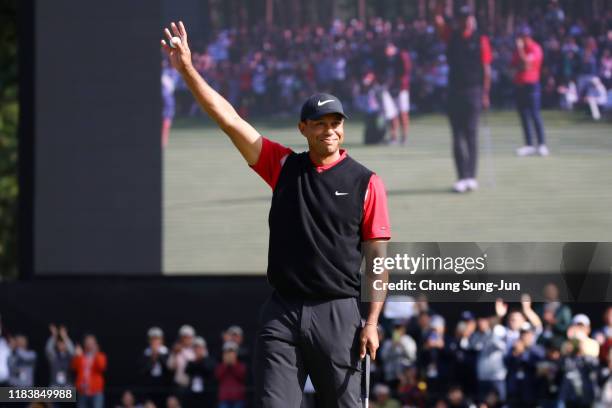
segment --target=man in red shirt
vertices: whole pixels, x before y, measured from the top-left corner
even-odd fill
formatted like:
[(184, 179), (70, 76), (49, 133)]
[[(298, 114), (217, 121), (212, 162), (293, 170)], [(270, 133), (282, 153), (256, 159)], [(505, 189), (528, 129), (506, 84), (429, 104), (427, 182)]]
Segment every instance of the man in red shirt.
[[(310, 375), (323, 407), (353, 407), (359, 405), (361, 383), (360, 360), (368, 353), (374, 360), (379, 344), (377, 324), (384, 301), (384, 292), (376, 293), (363, 326), (358, 303), (361, 288), (360, 267), (364, 253), (366, 260), (366, 278), (369, 284), (374, 281), (373, 267), (374, 257), (385, 257), (386, 241), (391, 237), (384, 185), (379, 177), (353, 159), (340, 147), (344, 140), (344, 121), (346, 117), (341, 102), (333, 95), (320, 93), (310, 96), (302, 107), (298, 129), (308, 142), (308, 152), (299, 153), (263, 137), (248, 123), (241, 118), (229, 102), (207, 84), (193, 67), (185, 28), (181, 21), (166, 28), (162, 47), (200, 105), (229, 137), (246, 161), (273, 189), (269, 221), (270, 232), (267, 276), (275, 291), (262, 308), (254, 358), (255, 406), (270, 408), (296, 408), (300, 406), (306, 377)], [(375, 278), (387, 279), (384, 274)]]
[(223, 344), (222, 353), (222, 361), (215, 369), (215, 376), (219, 385), (218, 394), (219, 408), (244, 408), (246, 399), (245, 385), (246, 373), (246, 368), (244, 364), (238, 360), (238, 344), (232, 341), (228, 341)]
[[(522, 156), (536, 155), (547, 156), (549, 151), (546, 145), (543, 124), (540, 113), (541, 96), (540, 75), (543, 58), (543, 53), (539, 44), (531, 38), (531, 31), (529, 27), (524, 26), (518, 29), (518, 36), (516, 40), (516, 47), (512, 60), (512, 65), (516, 70), (514, 81), (516, 88), (516, 101), (525, 139), (525, 145), (517, 149), (517, 155)], [(536, 132), (538, 147), (534, 145), (531, 129), (532, 123)]]
[(84, 346), (77, 345), (72, 363), (72, 368), (75, 372), (76, 378), (75, 384), (78, 392), (77, 408), (104, 408), (104, 387), (105, 383), (104, 374), (107, 364), (107, 359), (105, 354), (99, 350), (98, 344), (94, 335), (86, 335), (84, 339)]

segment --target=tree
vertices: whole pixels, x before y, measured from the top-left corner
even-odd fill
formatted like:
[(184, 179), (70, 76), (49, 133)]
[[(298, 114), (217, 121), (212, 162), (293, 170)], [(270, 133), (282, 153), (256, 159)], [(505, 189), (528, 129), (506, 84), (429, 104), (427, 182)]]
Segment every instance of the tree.
[(17, 277), (17, 203), (18, 193), (17, 168), (17, 126), (18, 122), (17, 79), (17, 55), (16, 0), (8, 0), (2, 2), (0, 6), (0, 129), (0, 280), (13, 278)]

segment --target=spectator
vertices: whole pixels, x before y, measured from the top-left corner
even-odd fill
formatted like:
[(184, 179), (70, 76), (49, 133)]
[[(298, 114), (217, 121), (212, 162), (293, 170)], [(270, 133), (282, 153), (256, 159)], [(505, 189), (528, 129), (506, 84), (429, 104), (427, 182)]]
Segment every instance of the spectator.
[(166, 399), (166, 408), (181, 408), (181, 405), (179, 400), (176, 396), (172, 395)]
[(584, 314), (578, 314), (573, 317), (570, 327), (568, 328), (567, 335), (568, 340), (565, 344), (570, 353), (575, 353), (593, 358), (599, 358), (599, 343), (595, 340), (589, 337), (590, 331), (590, 319)]
[(244, 343), (243, 331), (241, 327), (237, 325), (232, 325), (224, 332), (223, 337), (223, 342), (232, 341), (236, 343), (239, 347), (238, 352), (238, 357), (242, 362), (248, 363), (250, 358), (250, 354), (249, 350)]
[(606, 408), (612, 406), (612, 353), (608, 352), (605, 364), (600, 372), (600, 376), (601, 390), (599, 397), (597, 401), (596, 408)]
[[(157, 405), (151, 400), (146, 400), (144, 403), (142, 408), (157, 408)], [(163, 407), (162, 405), (161, 407)]]
[(465, 396), (462, 388), (458, 385), (450, 385), (447, 395), (447, 404), (449, 408), (469, 408), (473, 406), (473, 405)]
[(474, 314), (469, 311), (464, 311), (461, 315), (460, 320), (457, 324), (454, 337), (449, 342), (447, 348), (447, 353), (449, 357), (449, 380), (454, 383), (461, 384), (464, 391), (470, 395), (475, 395), (477, 390), (476, 373), (476, 362), (477, 354), (472, 342), (472, 336), (476, 329), (476, 320)]
[(549, 340), (546, 346), (546, 353), (544, 359), (537, 364), (536, 371), (536, 381), (538, 389), (538, 403), (544, 408), (557, 408), (557, 398), (562, 378), (564, 374), (561, 369), (561, 355), (559, 347)]
[(604, 326), (594, 334), (594, 338), (596, 339), (600, 346), (600, 361), (603, 367), (607, 366), (608, 362), (608, 357), (612, 348), (612, 306), (609, 306), (604, 313)]
[[(516, 49), (512, 58), (512, 66), (517, 70), (514, 79), (516, 87), (516, 101), (523, 129), (525, 145), (516, 150), (519, 156), (525, 156), (537, 154), (546, 157), (549, 153), (545, 139), (544, 128), (540, 114), (541, 96), (540, 76), (543, 59), (543, 52), (541, 46), (531, 37), (531, 28), (524, 26), (518, 29), (518, 37), (516, 41)], [(532, 124), (535, 129), (538, 146), (535, 146), (531, 130)]]
[(77, 403), (77, 408), (104, 408), (104, 392), (105, 380), (104, 375), (107, 365), (107, 358), (105, 354), (100, 351), (96, 337), (91, 334), (84, 336), (83, 347), (79, 345), (75, 346), (75, 356), (73, 357), (71, 366), (76, 375)]
[(195, 331), (191, 325), (182, 325), (179, 330), (179, 339), (174, 345), (171, 353), (167, 361), (167, 367), (174, 373), (173, 375), (174, 385), (179, 396), (183, 396), (189, 385), (189, 378), (185, 371), (187, 364), (195, 359), (195, 353), (193, 349), (193, 342), (195, 335)]
[(417, 347), (415, 342), (410, 336), (406, 334), (406, 329), (405, 322), (401, 320), (395, 320), (392, 333), (391, 338), (384, 341), (379, 352), (380, 358), (384, 365), (384, 380), (392, 389), (396, 389), (399, 382), (400, 376), (405, 366), (409, 366), (416, 363), (417, 351)]
[(593, 76), (585, 86), (584, 95), (584, 100), (586, 104), (589, 108), (591, 115), (594, 120), (600, 120), (601, 118), (600, 106), (605, 106), (608, 101), (608, 95), (607, 91), (605, 87), (601, 81), (597, 76)]
[[(408, 22), (399, 19), (390, 21), (377, 17), (363, 23), (355, 19), (347, 23), (336, 20), (329, 25), (304, 25), (292, 30), (257, 25), (247, 28), (231, 27), (213, 34), (210, 42), (193, 48), (194, 67), (218, 90), (237, 106), (241, 115), (261, 114), (268, 112), (282, 113), (296, 112), (298, 102), (318, 90), (335, 92), (340, 98), (356, 87), (367, 72), (375, 70), (382, 85), (388, 86), (392, 100), (397, 90), (397, 84), (387, 82), (388, 74), (393, 73), (396, 79), (409, 80), (410, 93), (409, 104), (422, 111), (439, 110), (444, 96), (444, 85), (448, 83), (448, 65), (443, 61), (444, 47), (437, 39), (430, 24), (421, 18)], [(564, 87), (583, 76), (587, 81), (593, 75), (599, 75), (604, 85), (610, 88), (610, 53), (609, 14), (603, 13), (577, 19), (574, 13), (566, 15), (556, 1), (544, 8), (541, 3), (530, 5), (528, 16), (520, 13), (517, 6), (508, 2), (513, 17), (488, 21), (495, 24), (490, 38), (496, 49), (491, 78), (493, 95), (498, 106), (506, 106), (513, 95), (512, 51), (514, 40), (513, 21), (530, 22), (534, 37), (539, 40), (545, 57), (542, 74), (551, 101), (555, 101), (552, 92), (560, 83)], [(385, 57), (386, 43), (400, 49), (401, 65), (395, 56)], [(189, 103), (185, 113), (200, 114), (196, 103), (189, 110)], [(175, 85), (177, 93), (185, 90), (185, 85), (179, 82)], [(362, 95), (353, 93), (353, 106)], [(329, 51), (321, 52), (312, 51), (323, 48)], [(414, 61), (414, 65), (408, 63), (407, 56)], [(400, 119), (404, 118), (400, 107)]]
[(219, 402), (219, 408), (243, 408), (245, 405), (245, 390), (246, 368), (244, 364), (238, 360), (237, 356), (238, 350), (238, 345), (232, 341), (224, 343), (223, 348), (222, 362), (215, 368), (215, 376), (218, 382), (219, 386), (218, 398)]
[(189, 376), (190, 380), (189, 390), (187, 394), (187, 406), (214, 406), (214, 387), (212, 381), (214, 377), (215, 362), (211, 358), (208, 353), (206, 341), (201, 337), (195, 337), (194, 344), (195, 359), (187, 364), (185, 372)]
[(578, 93), (577, 88), (575, 82), (570, 80), (564, 85), (558, 86), (558, 92), (561, 96), (560, 103), (561, 108), (565, 110), (573, 110), (574, 103), (578, 102)]
[(408, 325), (408, 333), (415, 341), (419, 350), (422, 348), (425, 341), (430, 328), (430, 320), (431, 318), (429, 310), (420, 310), (417, 315), (410, 319)]
[(158, 406), (162, 407), (165, 403), (167, 396), (167, 390), (170, 383), (170, 374), (167, 367), (168, 353), (168, 349), (164, 344), (164, 332), (158, 327), (151, 327), (147, 333), (148, 341), (149, 345), (144, 351), (139, 362), (139, 372), (142, 386), (146, 388), (145, 395)]
[(519, 337), (522, 329), (526, 323), (529, 323), (533, 330), (536, 338), (542, 333), (542, 323), (539, 317), (531, 307), (531, 297), (527, 294), (522, 294), (521, 301), (522, 311), (515, 310), (508, 313), (508, 306), (500, 299), (496, 300), (495, 305), (496, 314), (498, 319), (501, 319), (505, 316), (507, 316), (506, 328), (506, 343), (508, 353), (512, 348), (513, 344)]
[(562, 350), (563, 357), (561, 366), (564, 373), (561, 383), (558, 396), (558, 401), (563, 403), (567, 406), (579, 408), (591, 407), (594, 402), (597, 384), (596, 379), (597, 360), (598, 354), (598, 343), (594, 340), (589, 338), (590, 322), (587, 316), (582, 314), (578, 314), (572, 319), (572, 323), (568, 329), (568, 340), (564, 344)]
[[(402, 78), (404, 75), (404, 63), (399, 50), (393, 43), (389, 42), (386, 46), (379, 70), (379, 76), (382, 80), (383, 85), (382, 98), (382, 105), (384, 110), (385, 118), (388, 122), (390, 126), (390, 144), (399, 144), (398, 136), (398, 132), (400, 125), (400, 113), (406, 114), (409, 109), (407, 105), (408, 101), (406, 92), (403, 93), (403, 100), (400, 104), (400, 91), (402, 91)], [(406, 128), (407, 124), (402, 123), (402, 138), (401, 143), (405, 143), (406, 139)]]
[(507, 316), (505, 331), (506, 351), (511, 349), (513, 344), (518, 338), (520, 334), (520, 329), (525, 322), (525, 318), (521, 312), (517, 310), (512, 311), (508, 314), (508, 306), (499, 298), (495, 303), (496, 315), (500, 323), (503, 317)]
[(448, 360), (446, 355), (445, 322), (441, 315), (433, 315), (430, 320), (430, 329), (428, 333), (419, 357), (420, 365), (423, 369), (427, 382), (428, 390), (433, 393), (442, 392), (448, 377)]
[(479, 352), (477, 359), (477, 375), (480, 400), (484, 399), (493, 390), (503, 402), (506, 398), (506, 386), (505, 382), (507, 371), (504, 361), (505, 351), (506, 353), (505, 331), (504, 327), (500, 325), (496, 325), (492, 327), (488, 319), (483, 318), (478, 320), (479, 330), (478, 342), (475, 346)]
[(75, 348), (73, 342), (69, 337), (66, 329), (63, 325), (58, 328), (54, 324), (50, 324), (49, 328), (51, 335), (47, 341), (45, 349), (46, 355), (49, 363), (50, 371), (49, 387), (63, 387), (74, 384), (71, 376), (71, 363), (75, 352)]
[(425, 391), (426, 387), (426, 383), (419, 382), (418, 377), (418, 368), (414, 365), (404, 367), (404, 369), (400, 376), (400, 380), (398, 390), (398, 397), (403, 407), (404, 406), (419, 408), (424, 408), (427, 398)]
[(28, 340), (26, 336), (19, 334), (9, 341), (9, 346), (11, 349), (11, 353), (8, 359), (9, 375), (9, 385), (13, 387), (30, 387), (34, 386), (34, 375), (37, 356), (35, 351), (28, 349)]
[(0, 317), (0, 387), (4, 387), (8, 386), (9, 374), (9, 367), (8, 363), (11, 350), (9, 346), (9, 342), (5, 336), (2, 325), (1, 316)]
[(358, 89), (354, 92), (355, 96), (355, 103), (359, 110), (365, 113), (364, 144), (377, 144), (383, 141), (386, 130), (384, 124), (384, 119), (381, 115), (382, 111), (382, 88), (378, 83), (374, 72), (369, 72), (363, 77), (361, 89)]
[(142, 408), (144, 407), (140, 404), (136, 404), (136, 401), (133, 393), (129, 390), (125, 390), (122, 395), (121, 397), (120, 404), (115, 407), (118, 408)]
[(559, 291), (555, 284), (551, 283), (545, 286), (543, 293), (545, 302), (538, 305), (536, 312), (542, 321), (543, 327), (543, 331), (540, 340), (542, 342), (550, 340), (559, 345), (565, 340), (566, 332), (572, 317), (571, 311), (569, 307), (559, 301)]
[(374, 386), (373, 392), (375, 397), (375, 401), (371, 404), (373, 408), (402, 408), (399, 402), (391, 397), (390, 393), (390, 389), (387, 385), (383, 384), (378, 384)]
[(535, 344), (535, 334), (533, 326), (529, 322), (524, 322), (520, 330), (520, 336), (513, 344), (510, 351), (505, 360), (505, 363), (508, 370), (507, 377), (507, 384), (508, 402), (510, 407), (518, 407), (531, 406), (535, 405), (537, 397), (536, 370), (537, 365), (544, 357), (544, 351), (541, 346)]

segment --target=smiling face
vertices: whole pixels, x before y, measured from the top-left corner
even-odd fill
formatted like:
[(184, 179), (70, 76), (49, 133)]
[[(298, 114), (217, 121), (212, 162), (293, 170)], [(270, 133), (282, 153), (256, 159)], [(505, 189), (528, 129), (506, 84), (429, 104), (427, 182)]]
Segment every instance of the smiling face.
[(322, 161), (327, 158), (334, 158), (339, 155), (339, 149), (344, 140), (344, 129), (343, 127), (344, 119), (341, 114), (331, 113), (314, 120), (309, 119), (298, 124), (299, 129), (302, 134), (307, 140), (310, 152), (313, 159)]

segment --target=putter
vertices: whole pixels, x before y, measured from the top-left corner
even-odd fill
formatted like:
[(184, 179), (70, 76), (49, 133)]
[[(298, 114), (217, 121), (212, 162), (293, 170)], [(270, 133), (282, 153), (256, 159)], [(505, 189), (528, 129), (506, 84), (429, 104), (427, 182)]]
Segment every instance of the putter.
[(484, 135), (485, 164), (486, 169), (487, 177), (486, 181), (487, 187), (494, 189), (496, 186), (496, 180), (495, 169), (493, 161), (492, 140), (491, 129), (489, 123), (488, 116), (488, 112), (484, 111), (482, 117)]
[(365, 384), (364, 391), (362, 396), (363, 406), (364, 408), (368, 408), (369, 406), (369, 400), (370, 378), (370, 355), (366, 354), (364, 361)]

